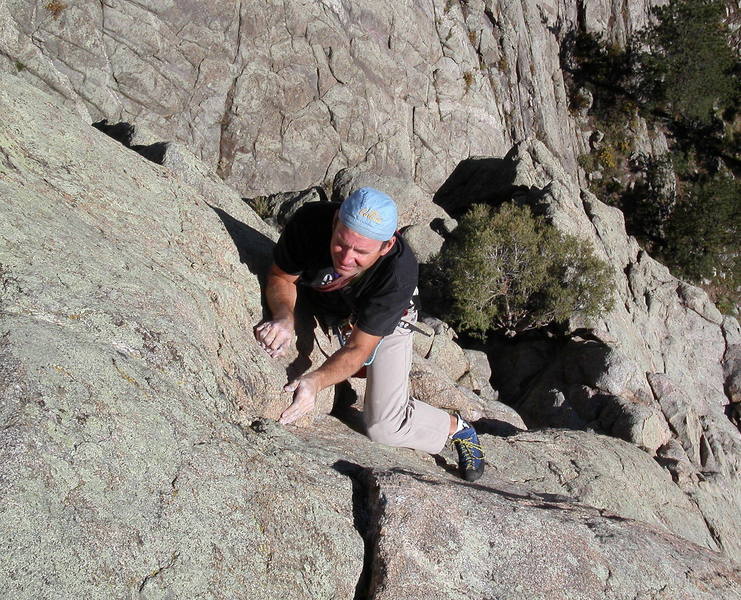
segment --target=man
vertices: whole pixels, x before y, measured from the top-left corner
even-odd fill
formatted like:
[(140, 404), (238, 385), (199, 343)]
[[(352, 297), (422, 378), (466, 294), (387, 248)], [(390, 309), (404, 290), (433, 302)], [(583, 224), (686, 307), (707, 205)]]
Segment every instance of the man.
[[(362, 188), (349, 196), (342, 204), (312, 203), (303, 206), (288, 223), (275, 248), (274, 262), (268, 274), (266, 297), (273, 318), (255, 328), (256, 338), (272, 358), (283, 355), (294, 337), (294, 318), (299, 286), (303, 286), (321, 321), (337, 331), (342, 346), (318, 368), (288, 383), (284, 389), (293, 393), (293, 401), (280, 417), (281, 424), (290, 424), (311, 411), (318, 391), (346, 380), (367, 364), (367, 383), (364, 401), (364, 417), (368, 436), (374, 441), (393, 446), (409, 447), (437, 455), (450, 437), (458, 450), (460, 474), (469, 482), (478, 479), (484, 471), (483, 455), (475, 430), (460, 417), (409, 397), (408, 390), (413, 347), (410, 326), (416, 319), (412, 298), (417, 285), (418, 269), (416, 258), (397, 232), (397, 208), (390, 196), (372, 188)], [(352, 325), (348, 338), (341, 334), (344, 323)]]

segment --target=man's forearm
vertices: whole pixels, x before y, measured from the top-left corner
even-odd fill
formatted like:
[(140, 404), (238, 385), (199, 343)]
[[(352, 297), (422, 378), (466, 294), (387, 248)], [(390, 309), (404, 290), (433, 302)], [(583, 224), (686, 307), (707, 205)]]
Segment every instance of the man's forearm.
[(293, 324), (295, 307), (297, 296), (297, 290), (296, 285), (271, 274), (268, 279), (268, 284), (266, 290), (266, 300), (272, 316), (273, 320), (288, 320)]
[(346, 346), (337, 351), (331, 356), (318, 368), (304, 377), (309, 377), (315, 381), (319, 390), (344, 381), (356, 373), (363, 365), (369, 354), (365, 349)]

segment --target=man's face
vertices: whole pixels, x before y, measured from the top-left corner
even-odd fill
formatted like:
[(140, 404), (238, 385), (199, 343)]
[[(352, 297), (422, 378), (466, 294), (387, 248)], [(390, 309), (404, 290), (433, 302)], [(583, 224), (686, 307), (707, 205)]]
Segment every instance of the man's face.
[(349, 277), (357, 275), (368, 269), (381, 257), (388, 253), (395, 243), (395, 237), (385, 243), (361, 235), (350, 229), (336, 219), (330, 244), (330, 249), (334, 268), (342, 277)]

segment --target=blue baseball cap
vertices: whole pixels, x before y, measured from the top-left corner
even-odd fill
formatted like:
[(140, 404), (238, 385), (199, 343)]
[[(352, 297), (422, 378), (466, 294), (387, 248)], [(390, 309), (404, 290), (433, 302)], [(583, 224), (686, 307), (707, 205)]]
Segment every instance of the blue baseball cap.
[(349, 195), (342, 203), (339, 210), (339, 221), (357, 233), (368, 238), (381, 241), (386, 241), (392, 238), (397, 229), (397, 208), (393, 200), (386, 194), (370, 187), (363, 187)]

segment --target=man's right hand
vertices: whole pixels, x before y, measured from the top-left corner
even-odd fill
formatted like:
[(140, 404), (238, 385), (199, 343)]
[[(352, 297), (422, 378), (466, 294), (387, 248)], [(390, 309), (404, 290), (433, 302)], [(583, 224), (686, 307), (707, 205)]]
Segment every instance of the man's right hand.
[(294, 330), (293, 323), (286, 319), (278, 319), (280, 320), (267, 321), (257, 326), (254, 331), (256, 338), (260, 345), (273, 359), (285, 355), (294, 338)]
[(293, 392), (293, 400), (291, 404), (280, 416), (279, 422), (284, 425), (292, 423), (302, 417), (311, 412), (315, 405), (317, 394), (319, 390), (317, 382), (316, 372), (300, 377), (284, 386), (284, 391)]

